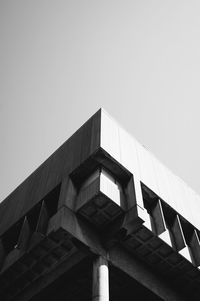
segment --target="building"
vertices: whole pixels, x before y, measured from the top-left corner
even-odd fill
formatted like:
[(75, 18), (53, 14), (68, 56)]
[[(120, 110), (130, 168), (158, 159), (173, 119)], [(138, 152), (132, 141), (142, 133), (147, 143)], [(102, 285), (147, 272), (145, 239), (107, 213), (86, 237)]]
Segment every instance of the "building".
[(0, 204), (0, 300), (30, 301), (47, 300), (94, 301), (165, 300), (200, 300), (200, 231), (200, 197), (181, 180), (173, 174), (124, 130), (103, 110), (99, 110), (70, 138)]

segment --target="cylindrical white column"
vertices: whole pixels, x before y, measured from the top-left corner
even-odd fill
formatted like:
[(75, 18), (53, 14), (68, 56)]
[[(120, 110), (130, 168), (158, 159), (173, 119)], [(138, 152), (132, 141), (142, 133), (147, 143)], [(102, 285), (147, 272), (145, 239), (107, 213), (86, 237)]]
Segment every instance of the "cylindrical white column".
[(107, 260), (106, 260), (100, 256), (94, 261), (93, 268), (93, 296), (92, 300), (95, 301), (109, 301), (109, 275), (108, 264)]

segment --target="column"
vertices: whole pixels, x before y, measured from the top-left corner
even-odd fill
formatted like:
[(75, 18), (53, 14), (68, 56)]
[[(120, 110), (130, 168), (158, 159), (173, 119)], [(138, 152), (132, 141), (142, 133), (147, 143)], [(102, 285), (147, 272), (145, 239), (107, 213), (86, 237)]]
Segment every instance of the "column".
[(108, 264), (107, 260), (100, 256), (94, 261), (93, 266), (93, 294), (92, 301), (109, 301), (109, 275)]

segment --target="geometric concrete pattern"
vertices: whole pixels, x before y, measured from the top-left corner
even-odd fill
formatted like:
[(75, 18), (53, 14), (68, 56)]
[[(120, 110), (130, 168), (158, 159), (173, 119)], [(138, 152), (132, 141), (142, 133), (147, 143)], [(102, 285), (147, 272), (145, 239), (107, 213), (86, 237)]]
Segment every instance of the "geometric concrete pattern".
[(113, 121), (104, 110), (100, 110), (95, 114), (0, 205), (0, 300), (38, 301), (42, 299), (55, 300), (91, 300), (95, 301), (122, 300), (200, 300), (200, 235), (198, 223), (199, 198), (182, 182), (178, 181), (153, 158)]

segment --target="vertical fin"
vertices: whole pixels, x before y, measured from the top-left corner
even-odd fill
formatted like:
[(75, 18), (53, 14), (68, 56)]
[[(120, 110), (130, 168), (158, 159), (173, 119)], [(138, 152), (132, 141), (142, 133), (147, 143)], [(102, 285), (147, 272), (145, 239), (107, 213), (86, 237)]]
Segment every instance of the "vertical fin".
[(36, 230), (34, 231), (44, 234), (46, 234), (46, 232), (48, 224), (49, 216), (46, 206), (45, 202), (43, 200), (41, 207), (38, 220), (36, 227)]
[(1, 267), (4, 260), (6, 254), (5, 249), (1, 238), (0, 240), (0, 267)]
[(196, 230), (194, 230), (192, 235), (191, 240), (189, 245), (190, 245), (192, 255), (194, 262), (195, 265), (200, 266), (200, 241)]
[(186, 241), (183, 232), (179, 217), (180, 216), (176, 215), (171, 228), (171, 232), (173, 233), (173, 238), (175, 247), (177, 250), (178, 251), (182, 250), (185, 246), (186, 248)]
[(29, 223), (27, 217), (25, 216), (20, 232), (16, 248), (20, 249), (25, 250), (31, 233)]
[(151, 210), (151, 216), (153, 220), (153, 222), (155, 229), (156, 234), (159, 235), (165, 231), (166, 231), (166, 225), (163, 212), (161, 203), (160, 199), (159, 199), (156, 204)]

